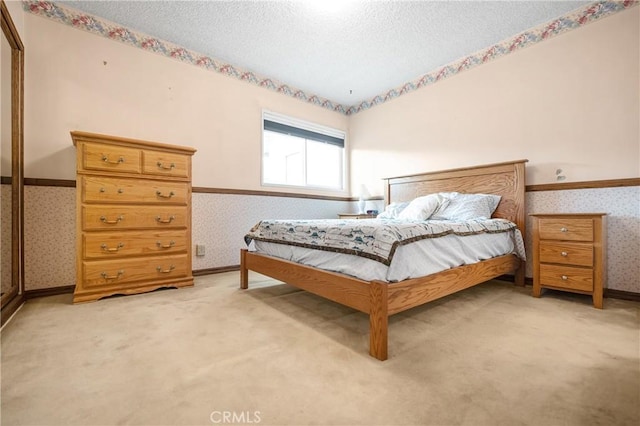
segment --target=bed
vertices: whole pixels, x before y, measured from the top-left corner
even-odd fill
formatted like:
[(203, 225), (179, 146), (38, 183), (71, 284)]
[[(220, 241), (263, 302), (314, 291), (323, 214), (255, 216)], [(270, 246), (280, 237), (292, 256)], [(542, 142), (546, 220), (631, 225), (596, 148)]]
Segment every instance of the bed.
[[(352, 276), (322, 269), (247, 250), (241, 249), (240, 289), (248, 289), (250, 270), (273, 278), (367, 314), (369, 318), (369, 354), (380, 360), (388, 359), (388, 317), (393, 315), (506, 274), (514, 274), (516, 285), (524, 285), (524, 260), (511, 253), (427, 275), (395, 282), (388, 282), (380, 279), (368, 280), (359, 279)], [(424, 195), (443, 192), (498, 194), (501, 199), (492, 217), (505, 219), (515, 224), (523, 237), (525, 233), (525, 164), (527, 160), (513, 161), (404, 176), (385, 179), (385, 204), (410, 201)]]

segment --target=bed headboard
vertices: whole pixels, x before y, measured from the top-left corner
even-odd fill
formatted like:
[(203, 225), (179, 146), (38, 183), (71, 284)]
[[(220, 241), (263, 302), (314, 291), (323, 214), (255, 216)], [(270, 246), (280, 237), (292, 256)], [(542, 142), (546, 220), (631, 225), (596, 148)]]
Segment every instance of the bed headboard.
[(508, 162), (453, 169), (398, 177), (386, 178), (385, 193), (385, 203), (409, 201), (417, 197), (439, 192), (484, 193), (500, 195), (502, 197), (493, 217), (504, 218), (516, 223), (524, 237), (525, 233), (525, 163), (529, 160), (519, 160)]

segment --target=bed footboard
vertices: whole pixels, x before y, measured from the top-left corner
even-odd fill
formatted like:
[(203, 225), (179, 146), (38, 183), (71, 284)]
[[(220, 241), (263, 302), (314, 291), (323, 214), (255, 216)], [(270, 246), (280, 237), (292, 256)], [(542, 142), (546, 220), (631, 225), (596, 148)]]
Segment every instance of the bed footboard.
[(268, 276), (320, 296), (352, 308), (369, 315), (370, 319), (370, 355), (380, 360), (386, 360), (388, 356), (388, 284), (381, 281), (369, 282), (335, 273), (320, 270), (288, 261), (250, 252), (245, 249), (241, 249), (240, 270), (240, 289), (248, 289), (248, 271), (251, 270)]

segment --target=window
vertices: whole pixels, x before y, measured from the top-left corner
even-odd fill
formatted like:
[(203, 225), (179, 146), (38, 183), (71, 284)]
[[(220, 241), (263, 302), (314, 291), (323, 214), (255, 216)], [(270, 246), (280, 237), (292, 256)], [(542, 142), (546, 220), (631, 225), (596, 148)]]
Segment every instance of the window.
[(344, 189), (344, 179), (345, 173), (344, 160), (345, 134), (340, 131), (269, 112), (263, 112), (262, 181), (263, 185), (280, 185), (340, 190)]

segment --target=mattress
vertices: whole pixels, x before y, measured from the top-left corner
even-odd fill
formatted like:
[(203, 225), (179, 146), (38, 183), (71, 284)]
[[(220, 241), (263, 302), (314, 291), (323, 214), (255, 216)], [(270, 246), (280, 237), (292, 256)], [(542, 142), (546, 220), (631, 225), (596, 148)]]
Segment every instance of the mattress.
[(388, 266), (381, 262), (364, 257), (349, 254), (319, 250), (303, 247), (256, 240), (251, 243), (249, 249), (260, 253), (329, 271), (345, 274), (367, 281), (376, 280), (392, 282), (421, 277), (459, 266), (473, 263), (508, 254), (513, 254), (525, 260), (523, 237), (517, 228), (508, 232), (461, 235), (451, 234), (436, 238), (423, 239), (406, 245), (399, 246), (391, 262)]

